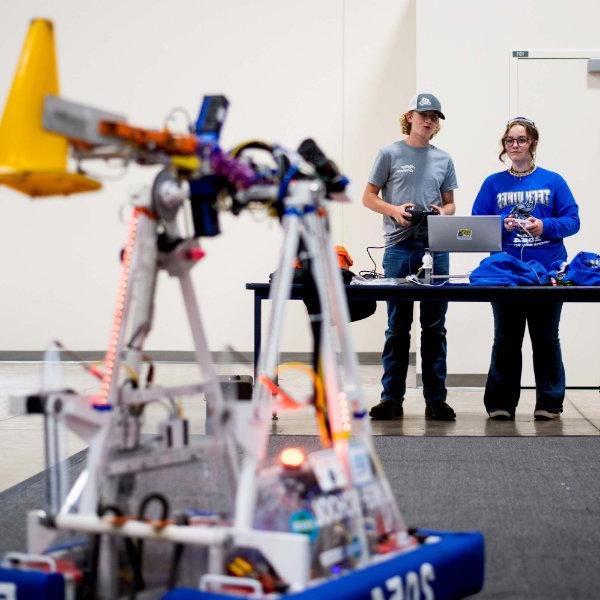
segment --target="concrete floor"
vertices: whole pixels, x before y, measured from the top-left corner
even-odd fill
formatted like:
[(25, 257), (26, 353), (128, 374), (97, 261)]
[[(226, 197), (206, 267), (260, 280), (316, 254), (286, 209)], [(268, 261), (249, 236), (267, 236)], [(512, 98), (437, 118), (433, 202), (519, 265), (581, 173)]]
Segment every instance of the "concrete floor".
[[(387, 422), (371, 422), (374, 435), (437, 436), (557, 436), (600, 435), (600, 395), (598, 390), (567, 390), (563, 416), (558, 420), (550, 422), (536, 422), (533, 418), (535, 390), (523, 390), (515, 422), (490, 422), (483, 407), (483, 390), (479, 388), (449, 388), (448, 401), (457, 412), (457, 421), (449, 423), (426, 421), (424, 417), (424, 403), (421, 390), (414, 387), (408, 390), (405, 403), (405, 415), (402, 420)], [(43, 470), (43, 422), (41, 416), (16, 414), (11, 407), (11, 397), (39, 390), (41, 365), (37, 363), (1, 362), (0, 368), (0, 492)], [(280, 412), (277, 420), (272, 421), (272, 433), (310, 435), (318, 433), (310, 408), (294, 411)], [(195, 364), (159, 363), (157, 367), (156, 384), (177, 385), (196, 382), (200, 379)], [(74, 363), (63, 363), (64, 385), (83, 393), (91, 393), (97, 388), (96, 381)], [(379, 402), (381, 366), (364, 365), (360, 369), (366, 403), (369, 407)], [(190, 419), (192, 433), (203, 433), (205, 407), (202, 398), (190, 398), (182, 402), (185, 413)], [(280, 380), (281, 386), (293, 395), (300, 398), (309, 394), (309, 384), (301, 374), (285, 373)], [(158, 405), (153, 405), (146, 413), (144, 431), (153, 432), (163, 409)], [(246, 365), (217, 365), (220, 374), (251, 374), (251, 368)], [(85, 447), (75, 435), (68, 435), (68, 451), (71, 455)], [(408, 382), (415, 380), (414, 372), (409, 374)]]

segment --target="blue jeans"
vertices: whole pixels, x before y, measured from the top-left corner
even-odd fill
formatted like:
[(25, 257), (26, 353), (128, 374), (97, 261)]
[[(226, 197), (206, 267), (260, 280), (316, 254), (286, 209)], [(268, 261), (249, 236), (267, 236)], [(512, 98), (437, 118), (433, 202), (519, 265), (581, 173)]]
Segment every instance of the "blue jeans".
[(514, 414), (520, 395), (522, 360), (522, 345), (526, 322), (529, 329), (533, 352), (533, 363), (536, 386), (536, 407), (554, 412), (561, 412), (565, 393), (565, 375), (562, 359), (559, 336), (559, 324), (562, 307), (561, 302), (526, 302), (522, 303), (500, 302), (492, 302), (494, 317), (494, 339), (490, 367), (484, 397), (485, 406), (488, 412), (494, 409), (504, 409)]
[[(447, 309), (447, 302), (430, 301), (421, 301), (420, 306), (422, 377), (425, 401), (429, 404), (445, 401), (447, 393), (445, 385), (447, 348), (446, 342), (445, 316)], [(406, 379), (409, 361), (410, 331), (413, 319), (413, 301), (388, 301), (388, 327), (385, 334), (385, 341), (382, 357), (383, 371), (381, 400), (403, 400), (406, 389)], [(386, 248), (383, 259), (384, 276), (394, 278), (403, 278), (411, 274), (416, 274), (421, 264), (424, 248), (424, 242), (415, 240), (408, 240)], [(447, 253), (434, 253), (434, 274), (443, 275), (449, 273), (449, 259)]]

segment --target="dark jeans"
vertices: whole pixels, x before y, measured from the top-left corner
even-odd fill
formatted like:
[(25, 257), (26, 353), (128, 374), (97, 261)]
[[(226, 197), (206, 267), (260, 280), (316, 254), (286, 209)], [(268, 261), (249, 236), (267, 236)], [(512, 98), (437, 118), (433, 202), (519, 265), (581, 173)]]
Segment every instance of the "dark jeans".
[[(445, 385), (447, 348), (446, 342), (445, 316), (447, 309), (447, 302), (421, 301), (420, 306), (422, 377), (425, 401), (429, 404), (445, 401), (447, 392)], [(413, 301), (387, 301), (388, 325), (382, 357), (384, 372), (382, 379), (382, 400), (403, 400), (406, 389), (406, 379), (409, 361), (410, 331), (413, 318)], [(415, 240), (408, 240), (387, 248), (384, 253), (383, 264), (385, 277), (402, 278), (416, 273), (421, 264), (424, 248), (423, 243)], [(447, 253), (434, 253), (434, 274), (442, 275), (449, 273), (449, 259)]]
[(494, 316), (494, 340), (490, 365), (484, 398), (486, 410), (505, 409), (513, 414), (519, 401), (522, 364), (522, 355), (521, 350), (526, 322), (529, 329), (533, 352), (533, 363), (536, 385), (536, 407), (555, 412), (561, 412), (565, 393), (565, 374), (562, 360), (559, 336), (559, 325), (562, 303), (558, 302), (529, 302), (525, 303), (495, 302), (492, 305)]

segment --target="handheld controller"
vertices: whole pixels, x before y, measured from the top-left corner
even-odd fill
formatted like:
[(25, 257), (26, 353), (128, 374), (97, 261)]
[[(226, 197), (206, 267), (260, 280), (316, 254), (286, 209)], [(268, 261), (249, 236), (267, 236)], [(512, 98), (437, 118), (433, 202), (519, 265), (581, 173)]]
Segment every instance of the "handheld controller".
[(523, 204), (519, 203), (520, 204), (515, 205), (508, 217), (513, 219), (513, 222), (515, 226), (527, 231), (526, 226), (528, 222), (528, 218), (531, 216), (529, 211), (527, 209)]
[(410, 215), (408, 218), (411, 222), (413, 226), (427, 225), (427, 216), (431, 215), (436, 217), (440, 213), (434, 210), (429, 210), (420, 206), (415, 205), (415, 206), (406, 208), (406, 212)]

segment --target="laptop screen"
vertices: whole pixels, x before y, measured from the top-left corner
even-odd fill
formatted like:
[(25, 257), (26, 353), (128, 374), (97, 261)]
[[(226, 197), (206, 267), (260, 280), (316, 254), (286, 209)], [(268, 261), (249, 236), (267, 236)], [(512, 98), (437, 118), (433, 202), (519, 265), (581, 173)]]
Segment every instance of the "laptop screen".
[(428, 246), (431, 251), (464, 252), (493, 252), (502, 250), (502, 217), (498, 215), (472, 216), (452, 216), (440, 215), (440, 216), (427, 216), (428, 232)]

